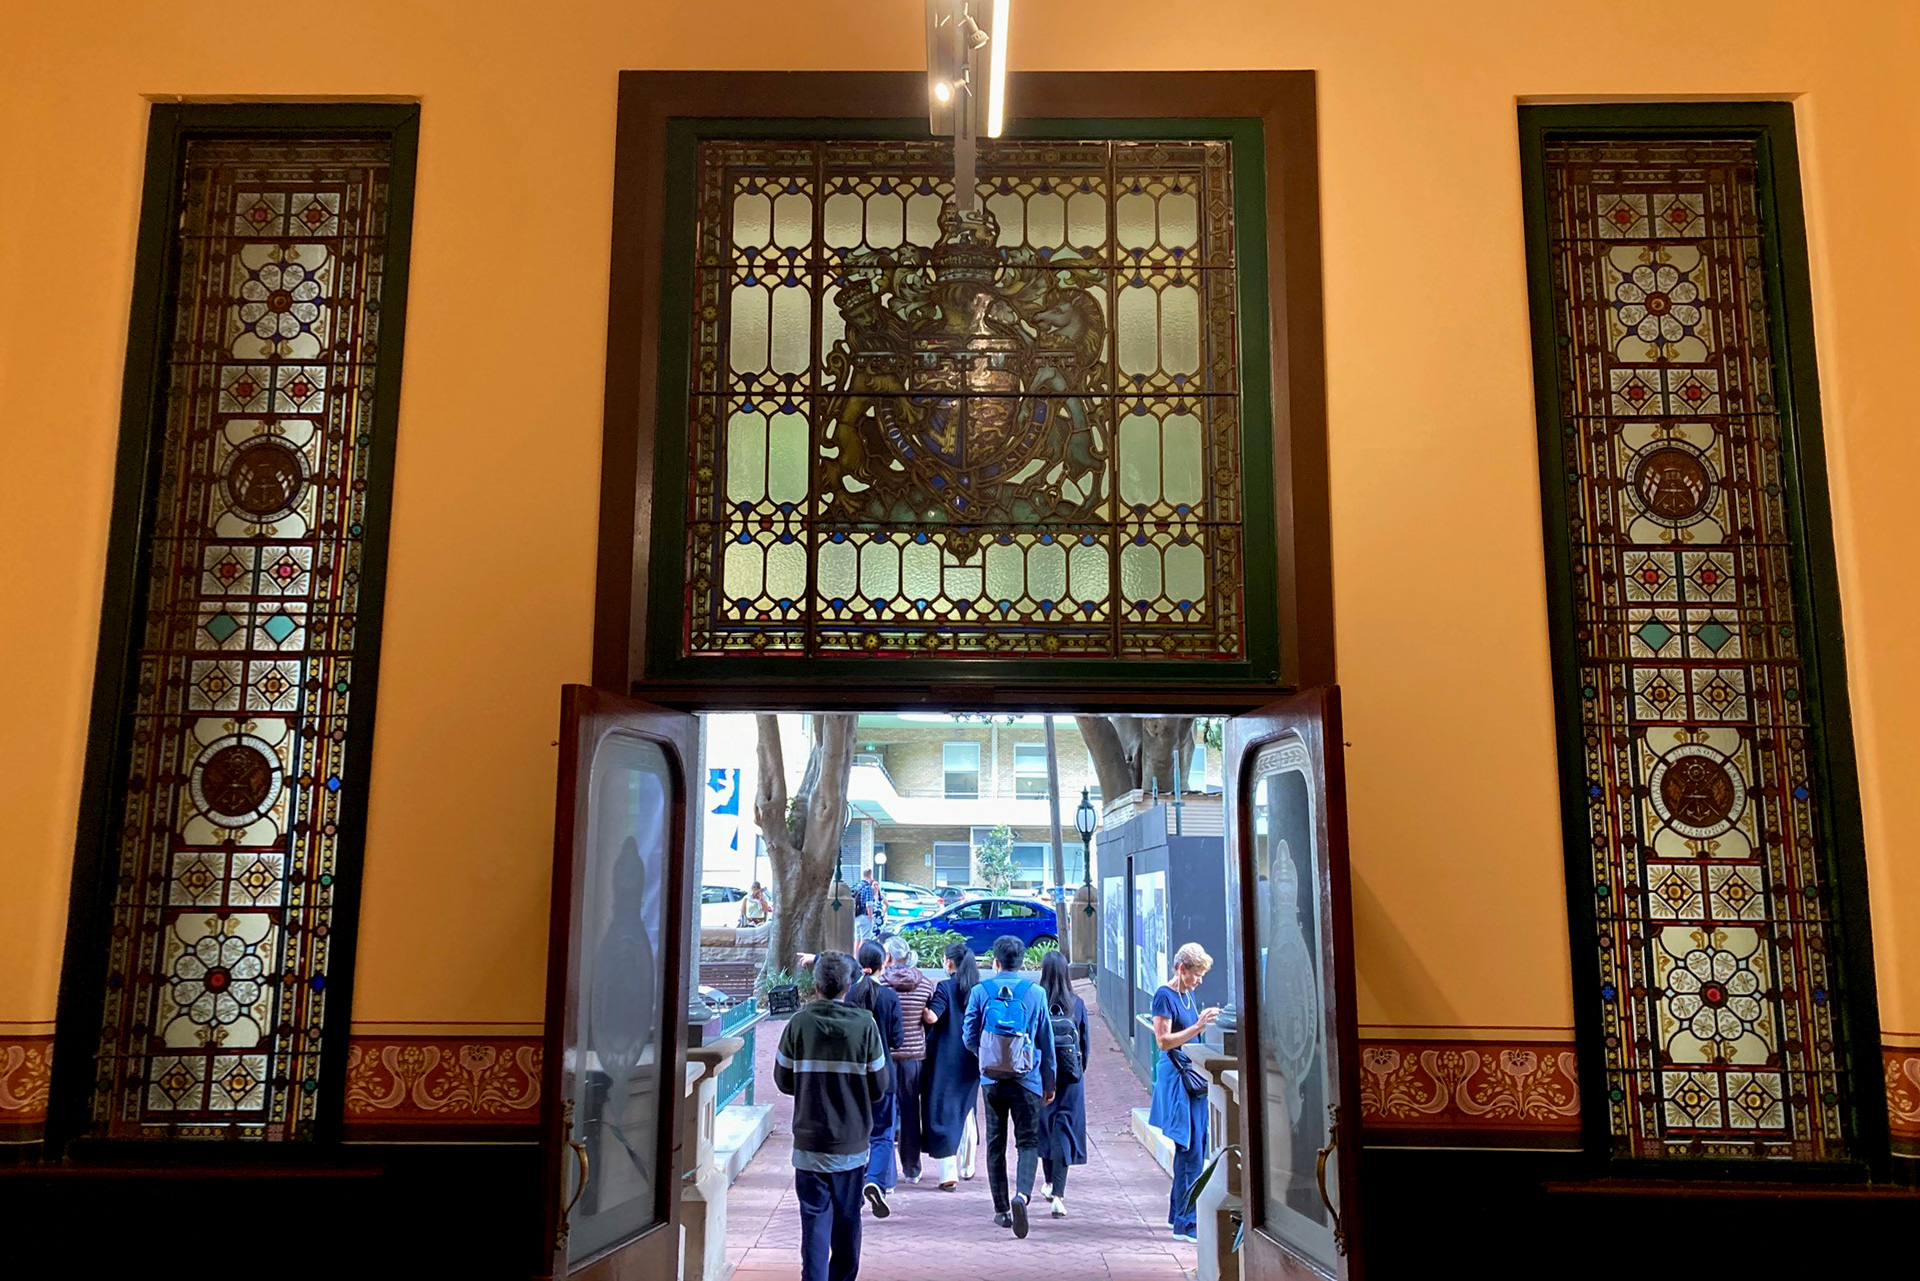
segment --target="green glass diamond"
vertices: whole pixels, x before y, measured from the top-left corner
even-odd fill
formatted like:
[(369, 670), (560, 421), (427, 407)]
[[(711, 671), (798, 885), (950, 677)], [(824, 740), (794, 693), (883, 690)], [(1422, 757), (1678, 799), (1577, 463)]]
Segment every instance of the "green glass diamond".
[(285, 614), (278, 614), (268, 619), (261, 627), (277, 644), (283, 643), (297, 628), (297, 623)]
[(1732, 639), (1733, 633), (1727, 628), (1716, 621), (1698, 628), (1695, 634), (1698, 639), (1716, 653)]
[(225, 643), (242, 625), (228, 613), (222, 613), (213, 617), (201, 626), (217, 643)]
[(1638, 629), (1637, 635), (1650, 650), (1658, 651), (1671, 639), (1674, 634), (1671, 628), (1658, 621), (1652, 621)]

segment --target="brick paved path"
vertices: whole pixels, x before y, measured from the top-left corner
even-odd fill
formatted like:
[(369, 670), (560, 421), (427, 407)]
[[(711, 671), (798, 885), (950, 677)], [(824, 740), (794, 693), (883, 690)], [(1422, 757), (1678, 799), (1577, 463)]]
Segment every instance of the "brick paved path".
[[(1097, 1010), (1091, 983), (1081, 983), (1075, 990), (1088, 1004), (1092, 1044), (1087, 1078), (1089, 1163), (1070, 1172), (1067, 1193), (1069, 1219), (1054, 1221), (1037, 1187), (1031, 1233), (1024, 1242), (993, 1224), (983, 1153), (977, 1178), (950, 1194), (939, 1191), (929, 1159), (926, 1183), (902, 1183), (891, 1197), (894, 1213), (885, 1221), (863, 1220), (862, 1281), (1183, 1281), (1195, 1269), (1195, 1247), (1173, 1241), (1165, 1224), (1169, 1179), (1132, 1135), (1129, 1111), (1148, 1099)], [(790, 1101), (772, 1088), (772, 1060), (781, 1024), (768, 1021), (757, 1038), (756, 1099), (775, 1103), (772, 1135), (729, 1192), (727, 1250), (739, 1281), (790, 1281), (798, 1275), (799, 1218), (792, 1187)]]

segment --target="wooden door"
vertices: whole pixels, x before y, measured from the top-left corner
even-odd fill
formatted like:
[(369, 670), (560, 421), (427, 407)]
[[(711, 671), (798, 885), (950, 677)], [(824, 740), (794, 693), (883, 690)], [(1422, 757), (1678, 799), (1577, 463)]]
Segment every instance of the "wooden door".
[(694, 717), (584, 686), (566, 686), (562, 701), (542, 1108), (545, 1202), (540, 1276), (610, 1279), (671, 1277), (678, 1274), (679, 1143), (685, 1099), (685, 1014), (692, 953), (694, 830), (689, 805), (691, 772), (698, 764), (698, 729)]
[(1229, 721), (1226, 742), (1227, 836), (1239, 887), (1235, 955), (1241, 999), (1241, 1079), (1245, 1090), (1244, 1179), (1246, 1228), (1242, 1259), (1247, 1280), (1362, 1277), (1359, 1178), (1358, 1068), (1340, 713), (1337, 688), (1310, 689)]

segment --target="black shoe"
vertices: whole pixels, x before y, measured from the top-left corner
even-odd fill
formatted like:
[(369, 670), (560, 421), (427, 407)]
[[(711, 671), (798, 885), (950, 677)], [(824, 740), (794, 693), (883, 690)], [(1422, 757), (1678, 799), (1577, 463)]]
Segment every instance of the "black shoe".
[(1005, 1228), (1012, 1228), (1014, 1222), (1011, 1216), (1006, 1213), (997, 1213), (994, 1217), (994, 1221), (997, 1226)]
[(1010, 1210), (1011, 1225), (1016, 1238), (1023, 1239), (1027, 1237), (1029, 1230), (1029, 1223), (1027, 1211), (1027, 1197), (1022, 1196), (1017, 1198), (1012, 1202)]
[(876, 1183), (866, 1183), (863, 1190), (871, 1212), (876, 1219), (883, 1219), (889, 1216), (891, 1212), (884, 1192)]

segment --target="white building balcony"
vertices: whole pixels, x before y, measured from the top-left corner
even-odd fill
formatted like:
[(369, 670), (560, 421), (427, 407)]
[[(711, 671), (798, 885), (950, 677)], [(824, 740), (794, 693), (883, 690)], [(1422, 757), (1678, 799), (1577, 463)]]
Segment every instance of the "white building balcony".
[[(1003, 824), (1015, 827), (1045, 827), (1051, 822), (1047, 798), (984, 794), (973, 798), (950, 797), (941, 792), (901, 793), (877, 757), (865, 755), (857, 757), (850, 776), (849, 801), (855, 816), (888, 826), (991, 827)], [(1063, 807), (1063, 817), (1071, 821), (1071, 806)], [(1014, 780), (1006, 779), (1005, 786), (1010, 789)]]

